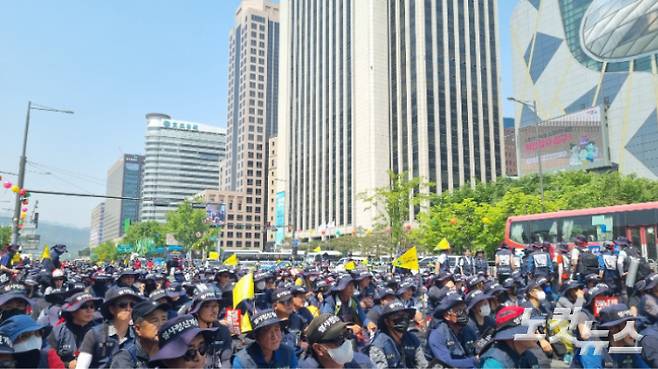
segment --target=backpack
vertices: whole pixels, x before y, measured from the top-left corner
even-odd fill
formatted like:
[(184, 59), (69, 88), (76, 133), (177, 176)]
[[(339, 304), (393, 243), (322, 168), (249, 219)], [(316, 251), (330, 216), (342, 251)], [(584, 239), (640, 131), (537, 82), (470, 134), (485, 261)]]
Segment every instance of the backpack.
[(577, 272), (583, 276), (594, 273), (594, 274), (598, 274), (599, 268), (598, 260), (597, 256), (589, 252), (584, 252), (586, 253), (581, 253), (580, 257), (578, 261), (578, 268)]
[(631, 246), (625, 249), (627, 256), (624, 262), (624, 271), (627, 272), (630, 264), (630, 259), (631, 257), (639, 259), (639, 263), (635, 281), (639, 281), (644, 279), (652, 273), (653, 271), (650, 265), (642, 255), (637, 247)]

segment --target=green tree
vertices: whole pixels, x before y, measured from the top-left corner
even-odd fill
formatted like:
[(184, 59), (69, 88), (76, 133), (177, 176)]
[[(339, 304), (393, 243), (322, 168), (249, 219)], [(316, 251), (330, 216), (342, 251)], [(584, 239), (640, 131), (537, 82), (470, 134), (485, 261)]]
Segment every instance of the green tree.
[(11, 226), (0, 226), (0, 247), (1, 247), (10, 243), (11, 238), (12, 230)]
[(145, 221), (131, 224), (128, 229), (127, 233), (124, 236), (123, 243), (134, 245), (140, 240), (147, 239), (151, 239), (158, 246), (164, 245), (166, 232), (163, 224), (153, 221)]
[(117, 261), (119, 257), (115, 243), (111, 241), (107, 241), (103, 243), (92, 249), (91, 257), (92, 261), (97, 262), (112, 262)]
[[(206, 222), (206, 212), (201, 209), (195, 209), (190, 201), (185, 200), (176, 210), (167, 213), (167, 219), (166, 228), (186, 250), (197, 249), (206, 244), (211, 236), (210, 231), (211, 227)], [(208, 238), (203, 241), (206, 234)]]
[(380, 228), (385, 227), (390, 227), (390, 234), (394, 245), (398, 246), (402, 246), (405, 240), (405, 236), (404, 223), (410, 220), (410, 208), (419, 206), (424, 200), (429, 200), (428, 196), (424, 194), (420, 191), (432, 186), (428, 183), (424, 183), (420, 178), (409, 178), (408, 172), (396, 173), (390, 170), (388, 173), (390, 182), (389, 186), (379, 188), (375, 189), (373, 194), (361, 194), (360, 196), (363, 201), (369, 204), (368, 209), (373, 208), (377, 210), (378, 214), (375, 220)]

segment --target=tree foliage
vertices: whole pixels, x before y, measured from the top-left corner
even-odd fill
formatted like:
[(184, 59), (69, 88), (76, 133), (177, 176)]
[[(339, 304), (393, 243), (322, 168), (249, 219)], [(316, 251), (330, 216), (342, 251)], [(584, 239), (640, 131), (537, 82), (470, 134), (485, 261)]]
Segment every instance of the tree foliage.
[(312, 252), (313, 249), (319, 246), (323, 251), (331, 250), (340, 252), (345, 255), (356, 252), (360, 252), (364, 255), (372, 255), (376, 256), (383, 255), (387, 255), (393, 252), (395, 244), (393, 243), (389, 234), (383, 231), (373, 232), (363, 235), (345, 235), (334, 238), (330, 238), (324, 241), (315, 241), (308, 244), (306, 250), (308, 252)]
[(373, 207), (379, 212), (376, 218), (378, 228), (389, 228), (393, 245), (401, 245), (405, 242), (404, 223), (410, 220), (410, 213), (412, 208), (419, 206), (422, 202), (428, 198), (420, 190), (431, 185), (428, 183), (424, 183), (420, 178), (409, 178), (408, 172), (397, 173), (388, 171), (390, 185), (375, 189), (374, 194), (361, 194), (362, 200), (369, 204), (369, 209)]
[(118, 260), (119, 256), (117, 250), (116, 244), (112, 241), (108, 241), (103, 243), (92, 249), (91, 257), (92, 261), (97, 262), (113, 262)]
[(11, 226), (0, 226), (0, 247), (9, 244), (11, 240), (12, 230)]
[(190, 201), (185, 200), (176, 210), (167, 213), (167, 221), (166, 228), (186, 250), (195, 249), (206, 247), (212, 236), (211, 227), (206, 222), (206, 212), (201, 209), (195, 209)]
[(156, 246), (163, 246), (165, 243), (165, 238), (166, 232), (164, 228), (164, 225), (154, 221), (144, 221), (131, 224), (123, 239), (123, 243), (134, 245), (137, 245), (140, 241), (143, 242), (151, 239)]
[[(539, 179), (536, 175), (517, 179), (501, 178), (496, 182), (469, 186), (435, 196), (432, 200), (433, 206), (426, 212), (420, 213), (418, 218), (419, 227), (413, 231), (410, 237), (412, 241), (427, 251), (432, 251), (442, 238), (447, 238), (457, 253), (466, 248), (477, 250), (487, 250), (490, 254), (503, 239), (506, 220), (510, 216), (540, 213), (542, 209), (539, 186)], [(545, 197), (543, 205), (546, 212), (652, 201), (658, 200), (658, 181), (643, 179), (632, 176), (624, 176), (615, 172), (607, 173), (566, 172), (544, 176), (544, 189)]]

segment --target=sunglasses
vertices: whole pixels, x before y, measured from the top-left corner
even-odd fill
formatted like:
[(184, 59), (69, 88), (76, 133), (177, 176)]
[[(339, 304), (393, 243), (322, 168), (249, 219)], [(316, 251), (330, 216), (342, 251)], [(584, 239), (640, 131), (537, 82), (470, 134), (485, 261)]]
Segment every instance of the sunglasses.
[(80, 307), (80, 310), (84, 309), (89, 310), (96, 310), (96, 306), (93, 304), (85, 304)]
[(184, 361), (192, 361), (196, 359), (197, 355), (198, 354), (202, 356), (206, 355), (207, 349), (207, 348), (205, 344), (195, 349), (188, 349), (183, 356)]
[(348, 329), (348, 331), (333, 339), (329, 340), (322, 340), (318, 342), (320, 343), (333, 344), (339, 346), (341, 346), (346, 340), (350, 340), (354, 338), (354, 334), (350, 331)]
[(120, 302), (114, 305), (122, 309), (125, 309), (129, 307), (132, 308), (136, 305), (135, 304), (134, 302)]

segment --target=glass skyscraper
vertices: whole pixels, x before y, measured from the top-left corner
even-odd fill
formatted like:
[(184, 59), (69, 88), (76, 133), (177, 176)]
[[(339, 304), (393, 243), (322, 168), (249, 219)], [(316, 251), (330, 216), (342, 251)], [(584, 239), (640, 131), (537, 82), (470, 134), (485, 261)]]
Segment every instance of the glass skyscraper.
[(146, 141), (142, 190), (142, 203), (140, 211), (140, 220), (154, 220), (160, 222), (166, 222), (166, 212), (174, 209), (184, 200), (208, 188), (218, 188), (219, 182), (219, 162), (225, 158), (226, 144), (226, 129), (192, 122), (173, 119), (166, 114), (151, 113), (146, 116), (147, 124)]

